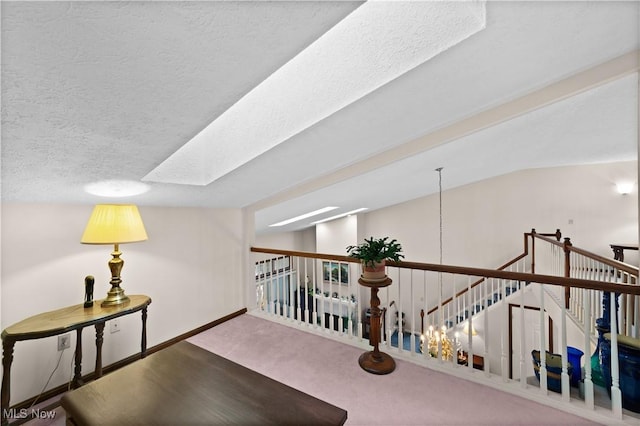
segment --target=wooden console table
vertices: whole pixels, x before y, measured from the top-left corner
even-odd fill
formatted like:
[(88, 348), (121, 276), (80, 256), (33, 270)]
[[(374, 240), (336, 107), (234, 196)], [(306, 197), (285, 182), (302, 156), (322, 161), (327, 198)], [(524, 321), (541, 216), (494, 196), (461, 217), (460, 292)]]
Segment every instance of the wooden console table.
[(106, 321), (137, 312), (142, 310), (142, 324), (141, 357), (146, 356), (146, 328), (147, 308), (151, 301), (150, 297), (143, 295), (133, 295), (128, 302), (122, 305), (109, 307), (100, 307), (101, 300), (94, 301), (93, 307), (86, 308), (80, 304), (49, 312), (43, 313), (23, 320), (6, 328), (1, 335), (3, 346), (3, 372), (1, 394), (1, 419), (2, 425), (8, 425), (8, 419), (5, 415), (9, 412), (11, 378), (10, 377), (14, 346), (17, 341), (38, 339), (62, 334), (76, 330), (75, 364), (73, 383), (74, 388), (82, 386), (81, 373), (82, 349), (82, 329), (88, 326), (95, 325), (96, 333), (96, 349), (95, 378), (102, 377), (102, 353), (103, 333)]

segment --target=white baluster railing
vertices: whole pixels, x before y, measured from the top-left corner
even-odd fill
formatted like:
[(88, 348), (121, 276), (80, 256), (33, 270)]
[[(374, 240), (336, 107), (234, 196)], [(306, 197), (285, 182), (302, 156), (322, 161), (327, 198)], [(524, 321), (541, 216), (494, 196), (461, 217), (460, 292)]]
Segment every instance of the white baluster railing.
[[(558, 345), (554, 352), (561, 355), (559, 399), (570, 406), (577, 397), (571, 395), (568, 345), (572, 344), (585, 352), (583, 395), (585, 416), (603, 416), (615, 419), (624, 419), (617, 348), (617, 333), (637, 332), (637, 288), (626, 285), (616, 286), (615, 293), (628, 294), (626, 312), (619, 331), (612, 320), (611, 333), (611, 351), (612, 403), (609, 415), (595, 409), (594, 384), (590, 355), (593, 351), (594, 321), (602, 316), (602, 304), (599, 298), (607, 283), (635, 282), (634, 274), (614, 268), (598, 259), (592, 259), (575, 250), (571, 255), (572, 277), (565, 277), (565, 251), (561, 245), (546, 247), (538, 240), (535, 256), (536, 274), (531, 273), (533, 260), (525, 255), (499, 271), (407, 262), (391, 262), (386, 271), (393, 283), (379, 293), (382, 308), (386, 308), (385, 326), (381, 328), (381, 348), (391, 355), (445, 371), (451, 369), (490, 386), (496, 386), (495, 377), (499, 378), (500, 388), (526, 397), (532, 390), (549, 396), (551, 405), (557, 406), (556, 394), (548, 390), (554, 378), (545, 354), (553, 344)], [(370, 292), (356, 281), (361, 272), (359, 264), (346, 257), (274, 250), (272, 255), (258, 248), (260, 257), (256, 264), (256, 303), (254, 313), (312, 332), (363, 347), (367, 346), (366, 331), (370, 331), (365, 311), (369, 304)], [(535, 343), (540, 350), (539, 380), (527, 376), (529, 357), (524, 336), (538, 334)], [(583, 334), (579, 340), (570, 340), (568, 318), (577, 319)], [(524, 312), (535, 299), (540, 312), (537, 322), (528, 320)], [(569, 307), (564, 306), (563, 282), (571, 288)], [(552, 335), (546, 332), (550, 315), (559, 333)], [(512, 314), (513, 308), (520, 327), (508, 327)], [(429, 345), (429, 337), (434, 335), (443, 336), (434, 345)], [(465, 322), (468, 326), (469, 334), (460, 333)], [(511, 368), (518, 377), (513, 381), (509, 372)], [(535, 285), (530, 292), (523, 291), (531, 283)], [(473, 337), (472, 329), (478, 329), (479, 337)], [(331, 279), (335, 264), (337, 279)], [(517, 353), (512, 356), (511, 341)], [(459, 368), (465, 361), (468, 368)]]

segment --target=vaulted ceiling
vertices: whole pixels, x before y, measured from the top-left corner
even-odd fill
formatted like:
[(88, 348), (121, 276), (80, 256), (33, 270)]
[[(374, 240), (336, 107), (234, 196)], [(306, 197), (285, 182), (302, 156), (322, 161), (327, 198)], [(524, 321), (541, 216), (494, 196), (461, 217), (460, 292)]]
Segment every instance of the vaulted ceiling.
[[(481, 8), (481, 24), (373, 88), (315, 119), (290, 123), (295, 130), (263, 151), (209, 183), (189, 184), (180, 180), (217, 160), (216, 150), (173, 167), (169, 178), (158, 178), (154, 171), (204, 129), (251, 97), (265, 80), (276, 78), (304, 54), (340, 31), (364, 11), (362, 2), (265, 1), (149, 2), (2, 2), (2, 202), (44, 202), (67, 203), (132, 202), (142, 205), (172, 206), (247, 207), (256, 211), (256, 230), (263, 233), (272, 223), (326, 206), (339, 207), (323, 217), (363, 207), (376, 209), (436, 192), (435, 167), (446, 168), (445, 189), (527, 168), (631, 160), (637, 160), (638, 128), (638, 50), (640, 46), (640, 2), (535, 2), (503, 1), (473, 2)], [(126, 180), (147, 184), (149, 191), (140, 195), (107, 199), (85, 192), (85, 185), (104, 180)], [(284, 88), (268, 99), (273, 105), (284, 106), (295, 87), (305, 88), (311, 73), (287, 74)], [(228, 125), (256, 135), (266, 134), (257, 124), (266, 112), (235, 119)], [(453, 6), (448, 2), (430, 3), (424, 17), (443, 19)], [(331, 81), (345, 63), (332, 54), (326, 81)], [(327, 88), (314, 82), (312, 94), (304, 98), (313, 107)], [(386, 43), (400, 53), (408, 46), (393, 39)], [(291, 230), (310, 225), (308, 219), (277, 230)], [(274, 109), (254, 99), (255, 111)], [(273, 122), (286, 121), (295, 115), (267, 117)], [(241, 140), (224, 140), (226, 146), (242, 146)], [(345, 42), (359, 41), (359, 30)]]

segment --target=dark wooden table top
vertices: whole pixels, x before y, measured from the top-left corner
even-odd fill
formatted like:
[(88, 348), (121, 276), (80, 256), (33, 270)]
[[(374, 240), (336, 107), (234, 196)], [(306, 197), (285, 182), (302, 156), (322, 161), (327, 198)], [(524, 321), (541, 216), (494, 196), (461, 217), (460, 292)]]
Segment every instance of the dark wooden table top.
[(347, 417), (346, 411), (281, 383), (187, 342), (183, 341), (116, 371), (63, 396), (61, 403), (71, 424), (84, 425), (165, 425), (191, 424), (212, 425), (216, 424), (239, 425), (343, 425)]
[(85, 308), (83, 303), (52, 311), (43, 313), (27, 318), (4, 329), (1, 334), (2, 340), (7, 340), (17, 341), (42, 338), (57, 335), (103, 322), (122, 316), (140, 311), (151, 303), (151, 297), (144, 295), (131, 295), (128, 302), (120, 305), (105, 307), (101, 307), (102, 300), (96, 300), (92, 307)]

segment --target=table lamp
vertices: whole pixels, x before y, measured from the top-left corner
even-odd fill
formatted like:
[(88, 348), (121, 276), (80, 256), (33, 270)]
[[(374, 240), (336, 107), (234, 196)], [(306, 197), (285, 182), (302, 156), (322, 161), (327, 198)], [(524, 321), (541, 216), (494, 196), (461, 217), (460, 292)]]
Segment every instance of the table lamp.
[[(469, 334), (469, 321), (465, 321), (462, 332), (467, 335)], [(471, 328), (471, 332), (472, 336), (476, 336), (477, 334), (477, 332), (473, 326), (472, 324)]]
[(138, 208), (134, 205), (106, 204), (100, 204), (95, 206), (82, 236), (81, 243), (86, 244), (114, 244), (114, 249), (111, 254), (113, 258), (108, 263), (112, 277), (110, 283), (112, 287), (101, 304), (102, 307), (116, 306), (127, 302), (129, 298), (120, 286), (122, 280), (120, 275), (124, 262), (120, 257), (119, 244), (143, 241), (148, 239)]

